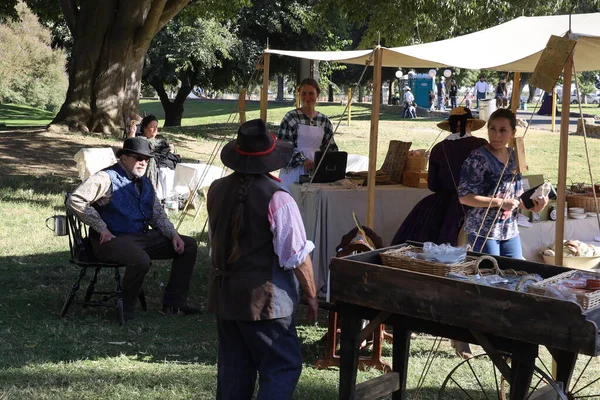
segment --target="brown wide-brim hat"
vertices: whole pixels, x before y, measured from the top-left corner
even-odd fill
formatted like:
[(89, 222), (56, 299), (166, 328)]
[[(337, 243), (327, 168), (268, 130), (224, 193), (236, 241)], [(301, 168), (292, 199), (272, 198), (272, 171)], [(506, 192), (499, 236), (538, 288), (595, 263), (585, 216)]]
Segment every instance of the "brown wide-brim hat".
[(123, 142), (123, 147), (116, 152), (116, 156), (119, 157), (125, 154), (135, 154), (145, 156), (152, 158), (155, 156), (151, 151), (149, 141), (144, 137), (131, 137), (133, 138), (128, 138)]
[(239, 127), (237, 138), (231, 141), (222, 148), (221, 155), (221, 159), (224, 165), (236, 172), (251, 174), (260, 174), (275, 171), (286, 166), (291, 159), (294, 151), (293, 145), (288, 142), (277, 140), (275, 136), (268, 130), (264, 122), (260, 119), (254, 119), (246, 122)]
[[(462, 106), (458, 106), (450, 111), (450, 117), (455, 116), (467, 116), (467, 121), (472, 122), (471, 131), (475, 131), (480, 129), (486, 125), (486, 121), (478, 118), (473, 118), (471, 111), (469, 108)], [(449, 121), (449, 119), (436, 124), (440, 129), (451, 132)]]

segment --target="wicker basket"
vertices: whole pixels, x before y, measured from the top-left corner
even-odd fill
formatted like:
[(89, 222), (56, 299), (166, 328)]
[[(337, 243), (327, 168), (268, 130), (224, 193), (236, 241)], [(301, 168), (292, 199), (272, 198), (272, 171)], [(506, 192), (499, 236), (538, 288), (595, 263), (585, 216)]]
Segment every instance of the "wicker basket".
[(428, 156), (414, 156), (410, 154), (407, 157), (405, 166), (403, 171), (424, 171), (427, 169), (428, 161)]
[[(538, 295), (547, 296), (546, 289), (549, 285), (553, 284), (561, 280), (570, 278), (573, 274), (581, 272), (579, 271), (568, 271), (531, 285), (527, 288), (529, 292)], [(572, 293), (575, 295), (577, 303), (585, 310), (600, 306), (600, 290), (587, 293), (573, 291)], [(600, 273), (594, 273), (586, 270), (585, 274), (597, 275), (600, 279)]]
[(383, 265), (407, 270), (417, 272), (425, 273), (438, 276), (446, 276), (451, 273), (461, 272), (467, 274), (474, 274), (475, 268), (478, 258), (471, 256), (467, 256), (466, 260), (460, 263), (454, 264), (446, 264), (418, 259), (416, 259), (406, 255), (407, 252), (422, 253), (424, 249), (414, 246), (407, 246), (397, 249), (389, 250), (380, 254)]
[[(596, 207), (593, 195), (592, 196), (581, 194), (576, 194), (572, 195), (566, 195), (567, 203), (569, 208), (574, 207), (583, 207), (586, 212), (596, 212)], [(598, 204), (600, 207), (600, 195), (598, 195)]]

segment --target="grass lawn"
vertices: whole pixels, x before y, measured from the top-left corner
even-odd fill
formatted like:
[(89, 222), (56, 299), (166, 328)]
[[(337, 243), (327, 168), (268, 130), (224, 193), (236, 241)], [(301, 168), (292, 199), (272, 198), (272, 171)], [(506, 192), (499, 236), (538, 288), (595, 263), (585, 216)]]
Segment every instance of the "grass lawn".
[[(207, 314), (194, 317), (168, 317), (159, 313), (162, 287), (168, 278), (169, 262), (155, 262), (144, 283), (149, 309), (146, 314), (139, 310), (137, 319), (120, 328), (114, 310), (85, 309), (74, 304), (65, 319), (57, 318), (62, 302), (76, 276), (77, 270), (68, 263), (68, 239), (54, 236), (44, 225), (45, 218), (63, 213), (63, 192), (74, 188), (78, 182), (73, 155), (81, 146), (119, 146), (120, 141), (89, 135), (52, 134), (39, 131), (0, 129), (0, 317), (0, 399), (214, 399), (216, 383), (217, 340), (214, 316)], [(234, 102), (188, 102), (182, 128), (162, 129), (188, 160), (207, 160), (219, 139), (235, 134)], [(322, 313), (318, 327), (304, 325), (302, 307), (298, 313), (299, 333), (302, 341), (305, 365), (294, 399), (336, 399), (339, 375), (338, 369), (318, 370), (311, 366), (326, 350), (321, 339), (326, 330), (326, 314)], [(440, 134), (434, 120), (398, 121), (399, 108), (385, 108), (382, 114), (378, 146), (379, 164), (383, 161), (388, 142), (393, 139), (413, 141), (413, 148), (429, 148)], [(550, 180), (556, 181), (558, 134), (541, 131), (529, 131), (526, 142), (531, 173), (544, 173)], [(342, 149), (359, 154), (368, 154), (370, 107), (354, 105), (351, 125), (341, 121), (336, 140)], [(190, 304), (204, 304), (209, 258), (202, 229), (205, 216), (203, 212), (195, 223), (191, 217), (182, 224), (181, 233), (196, 237), (201, 242), (190, 293)], [(459, 361), (447, 342), (443, 341), (434, 364), (424, 382), (420, 399), (435, 399), (445, 377)], [(411, 348), (409, 387), (413, 396), (422, 370), (433, 344), (433, 338), (419, 335), (413, 340)], [(12, 123), (30, 125), (33, 120), (45, 125), (52, 115), (19, 107), (1, 105), (0, 123), (10, 116)], [(575, 181), (588, 181), (581, 137), (571, 136), (570, 141), (569, 176)], [(268, 119), (274, 129), (292, 105), (278, 104), (270, 106)], [(319, 110), (331, 117), (335, 127), (344, 107), (324, 104)], [(160, 104), (155, 101), (143, 101), (140, 110), (162, 116)], [(359, 372), (359, 383), (379, 374), (378, 370)], [(249, 103), (248, 119), (258, 117), (258, 103)], [(591, 139), (592, 156), (600, 152), (600, 140)], [(390, 361), (391, 347), (386, 344), (382, 352), (386, 360)], [(594, 174), (600, 177), (600, 167), (594, 164)], [(23, 151), (16, 157), (13, 152), (17, 147)], [(102, 282), (111, 282), (111, 277), (103, 276)]]

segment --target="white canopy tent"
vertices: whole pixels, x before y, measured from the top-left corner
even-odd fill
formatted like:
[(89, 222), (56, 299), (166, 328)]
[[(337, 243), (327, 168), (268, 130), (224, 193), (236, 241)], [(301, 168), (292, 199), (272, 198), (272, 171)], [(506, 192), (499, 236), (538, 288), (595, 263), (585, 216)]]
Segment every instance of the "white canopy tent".
[[(573, 64), (578, 71), (600, 70), (600, 13), (583, 14), (531, 17), (521, 17), (485, 30), (446, 40), (410, 46), (391, 48), (377, 47), (373, 50), (338, 51), (334, 52), (308, 51), (290, 51), (267, 49), (264, 53), (263, 101), (261, 105), (261, 118), (266, 119), (269, 55), (273, 54), (306, 59), (364, 65), (371, 64), (374, 68), (373, 80), (374, 84), (370, 135), (367, 210), (367, 225), (373, 226), (377, 143), (381, 88), (381, 67), (429, 68), (456, 67), (467, 69), (485, 69), (515, 72), (514, 81), (518, 82), (520, 72), (533, 72), (551, 36), (567, 37), (578, 42), (565, 65), (563, 75), (563, 87), (571, 87)], [(566, 175), (570, 97), (569, 91), (563, 91), (562, 112), (560, 139), (557, 211), (557, 215), (563, 215), (566, 198)], [(564, 220), (558, 218), (555, 243), (563, 243)], [(513, 113), (516, 109), (518, 91), (513, 91)], [(562, 265), (562, 252), (557, 252), (555, 263)]]
[[(505, 23), (484, 30), (458, 37), (440, 41), (416, 45), (390, 48), (382, 48), (382, 67), (432, 68), (449, 66), (467, 69), (484, 69), (517, 72), (533, 72), (551, 35), (564, 37), (571, 29), (573, 39), (578, 41), (574, 62), (579, 71), (600, 70), (600, 13), (529, 17), (520, 17)], [(266, 53), (306, 59), (364, 65), (372, 56), (373, 50), (333, 51), (291, 51), (267, 49)]]

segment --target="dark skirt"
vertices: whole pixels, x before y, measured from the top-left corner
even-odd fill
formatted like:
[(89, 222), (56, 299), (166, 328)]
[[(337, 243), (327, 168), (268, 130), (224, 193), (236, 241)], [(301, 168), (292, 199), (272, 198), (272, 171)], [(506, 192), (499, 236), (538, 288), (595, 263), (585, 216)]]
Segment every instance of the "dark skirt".
[(464, 219), (468, 207), (461, 205), (456, 192), (436, 192), (419, 201), (401, 225), (393, 239), (391, 245), (395, 245), (403, 243), (409, 240), (420, 242), (433, 242), (437, 244), (448, 243), (456, 247), (458, 235)]

